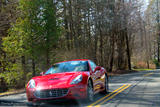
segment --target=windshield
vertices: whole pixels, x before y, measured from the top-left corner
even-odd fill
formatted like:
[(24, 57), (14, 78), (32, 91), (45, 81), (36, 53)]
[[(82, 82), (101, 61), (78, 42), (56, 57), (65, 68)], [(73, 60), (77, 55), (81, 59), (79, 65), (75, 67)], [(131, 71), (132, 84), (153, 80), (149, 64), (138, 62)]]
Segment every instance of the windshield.
[(50, 74), (59, 73), (66, 72), (70, 72), (85, 71), (89, 71), (88, 61), (70, 61), (68, 62), (64, 62), (53, 65), (45, 74), (45, 75)]

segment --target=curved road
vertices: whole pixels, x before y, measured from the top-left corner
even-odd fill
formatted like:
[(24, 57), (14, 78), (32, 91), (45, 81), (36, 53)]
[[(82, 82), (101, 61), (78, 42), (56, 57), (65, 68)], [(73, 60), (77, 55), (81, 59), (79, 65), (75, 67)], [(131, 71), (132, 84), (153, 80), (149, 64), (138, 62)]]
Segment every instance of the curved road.
[[(48, 103), (43, 103), (39, 106), (42, 107), (82, 107), (86, 106), (91, 107), (91, 106), (102, 107), (159, 107), (160, 105), (160, 70), (155, 70), (153, 71), (147, 71), (129, 74), (127, 74), (119, 76), (115, 76), (110, 78), (110, 83), (109, 85), (110, 89), (110, 93), (103, 95), (99, 94), (95, 95), (95, 101), (91, 103), (81, 100), (82, 101), (65, 100), (67, 101), (55, 101)], [(25, 93), (20, 93), (22, 94), (19, 94), (7, 96), (0, 97), (0, 106), (6, 107), (13, 106), (17, 107), (18, 106), (22, 107), (23, 106), (25, 107), (32, 106), (27, 102)]]

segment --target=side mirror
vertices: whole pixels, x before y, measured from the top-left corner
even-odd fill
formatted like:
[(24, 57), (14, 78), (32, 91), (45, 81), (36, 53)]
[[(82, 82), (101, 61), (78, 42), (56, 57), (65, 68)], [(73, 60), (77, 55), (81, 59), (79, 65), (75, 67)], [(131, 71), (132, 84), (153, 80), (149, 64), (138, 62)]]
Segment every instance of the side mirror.
[(100, 66), (99, 66), (97, 66), (94, 71), (94, 72), (102, 69), (101, 68)]
[(42, 76), (46, 73), (43, 72), (41, 72), (40, 75)]

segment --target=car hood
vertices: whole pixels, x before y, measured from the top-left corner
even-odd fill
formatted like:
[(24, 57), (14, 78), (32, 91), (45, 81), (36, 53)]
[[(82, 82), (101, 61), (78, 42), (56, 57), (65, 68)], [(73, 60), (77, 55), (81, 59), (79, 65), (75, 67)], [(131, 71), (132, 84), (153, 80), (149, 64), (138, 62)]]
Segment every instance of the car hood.
[(60, 73), (52, 74), (48, 75), (40, 76), (33, 78), (35, 81), (37, 90), (38, 89), (46, 89), (61, 88), (68, 88), (70, 86), (70, 82), (77, 76), (83, 73), (79, 72), (68, 72), (66, 73)]

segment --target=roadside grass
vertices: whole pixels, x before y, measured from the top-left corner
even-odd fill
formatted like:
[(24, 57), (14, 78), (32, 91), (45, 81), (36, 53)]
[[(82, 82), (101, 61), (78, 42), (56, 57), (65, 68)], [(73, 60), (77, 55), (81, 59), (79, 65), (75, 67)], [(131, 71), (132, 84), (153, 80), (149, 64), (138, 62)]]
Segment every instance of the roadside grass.
[(138, 72), (149, 71), (151, 71), (155, 69), (150, 69), (138, 68), (139, 69), (126, 70), (115, 70), (112, 72), (107, 74), (110, 76), (122, 75), (125, 74)]
[(110, 73), (108, 72), (109, 77), (110, 76), (116, 76), (126, 74), (138, 72), (139, 71), (135, 70), (131, 69), (133, 70), (112, 70), (114, 71)]
[(25, 92), (25, 89), (17, 89), (19, 90), (15, 89), (11, 89), (6, 92), (4, 92), (0, 93), (0, 96), (9, 95), (20, 93)]
[(139, 68), (141, 69), (134, 69), (132, 70), (139, 71), (150, 71), (155, 69), (143, 69)]

